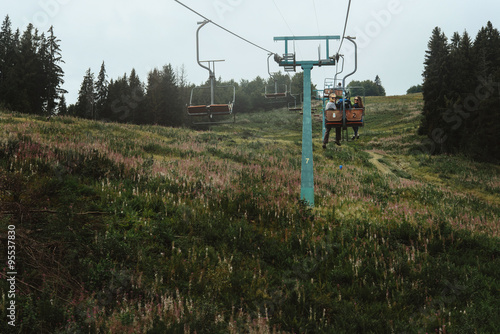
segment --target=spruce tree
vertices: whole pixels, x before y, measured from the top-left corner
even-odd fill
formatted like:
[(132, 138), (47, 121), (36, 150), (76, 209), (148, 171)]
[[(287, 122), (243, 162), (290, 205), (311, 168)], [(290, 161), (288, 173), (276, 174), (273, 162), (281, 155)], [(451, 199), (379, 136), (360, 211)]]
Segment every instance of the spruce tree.
[(37, 58), (37, 46), (39, 38), (37, 29), (36, 31), (31, 23), (30, 25), (29, 23), (20, 40), (19, 51), (19, 63), (14, 66), (13, 70), (14, 74), (17, 78), (18, 91), (13, 102), (13, 107), (19, 111), (27, 113), (42, 113), (42, 93), (40, 93), (40, 87), (43, 87), (44, 83), (39, 81), (40, 64)]
[(176, 84), (176, 77), (171, 65), (164, 66), (162, 70), (155, 69), (149, 73), (148, 77), (146, 99), (146, 104), (147, 108), (146, 117), (148, 123), (170, 126), (178, 126), (182, 125), (182, 116), (183, 110), (178, 88)]
[(15, 84), (9, 79), (14, 76), (13, 73), (16, 55), (17, 47), (12, 30), (11, 21), (8, 15), (6, 16), (2, 24), (0, 31), (0, 103), (9, 108), (12, 108), (12, 103), (14, 99), (12, 95), (16, 92), (16, 87), (11, 87)]
[(48, 31), (49, 34), (46, 43), (45, 55), (43, 55), (45, 62), (44, 66), (46, 75), (45, 81), (46, 83), (46, 108), (49, 115), (53, 114), (57, 108), (58, 104), (56, 100), (60, 100), (63, 94), (68, 92), (61, 87), (64, 83), (64, 72), (61, 65), (63, 63), (59, 41), (54, 34), (52, 25)]
[(146, 104), (146, 110), (144, 118), (148, 124), (159, 124), (162, 113), (163, 115), (163, 110), (164, 98), (161, 91), (160, 86), (162, 79), (161, 72), (156, 68), (149, 72), (147, 81)]
[(175, 74), (170, 64), (164, 66), (162, 73), (161, 90), (164, 95), (165, 99), (165, 113), (161, 115), (160, 120), (160, 124), (171, 126), (180, 126), (182, 123), (182, 108), (181, 101), (178, 88), (176, 84), (176, 79)]
[(75, 108), (76, 116), (84, 118), (94, 119), (95, 95), (94, 80), (94, 76), (89, 67), (86, 73), (83, 80), (79, 93), (78, 99)]
[(424, 99), (423, 118), (418, 133), (427, 135), (433, 142), (439, 142), (444, 138), (438, 134), (442, 124), (442, 115), (446, 109), (446, 95), (447, 91), (446, 84), (448, 83), (449, 73), (448, 62), (449, 50), (447, 38), (438, 26), (433, 30), (431, 38), (428, 44), (428, 49), (425, 56), (423, 77), (424, 81), (422, 86)]
[(67, 105), (66, 101), (65, 96), (63, 93), (60, 97), (60, 100), (58, 104), (58, 109), (57, 114), (63, 116), (65, 116), (69, 114)]
[(144, 124), (144, 106), (145, 94), (143, 84), (137, 74), (133, 68), (128, 79), (129, 85), (129, 96), (127, 96), (127, 102), (131, 112), (130, 119), (133, 123), (138, 124)]
[(108, 87), (109, 83), (108, 83), (104, 61), (103, 60), (97, 79), (95, 83), (95, 108), (94, 119), (101, 119), (105, 113), (105, 111), (108, 95)]
[(131, 110), (127, 102), (127, 97), (130, 93), (130, 89), (127, 76), (125, 73), (124, 76), (115, 80), (111, 80), (108, 87), (108, 95), (104, 120), (105, 119), (109, 121), (126, 122), (130, 120)]
[(385, 96), (386, 94), (384, 87), (383, 88), (382, 83), (380, 78), (377, 74), (374, 82), (375, 82), (377, 92), (376, 95), (379, 96)]
[(481, 29), (477, 35), (473, 45), (473, 50), (474, 58), (478, 64), (477, 73), (477, 83), (474, 94), (476, 104), (471, 106), (471, 120), (466, 130), (469, 134), (470, 140), (466, 148), (467, 153), (479, 159), (500, 162), (500, 138), (498, 134), (500, 133), (500, 92), (498, 86), (500, 79), (500, 33), (489, 21), (486, 26)]

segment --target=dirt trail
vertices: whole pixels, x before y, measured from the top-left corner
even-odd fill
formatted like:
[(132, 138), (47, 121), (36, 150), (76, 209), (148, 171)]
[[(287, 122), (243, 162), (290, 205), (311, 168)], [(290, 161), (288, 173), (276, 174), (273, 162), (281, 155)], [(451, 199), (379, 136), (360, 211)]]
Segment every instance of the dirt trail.
[(378, 160), (384, 158), (384, 156), (378, 153), (376, 153), (372, 151), (364, 151), (371, 155), (370, 161), (373, 165), (377, 167), (381, 174), (391, 176), (395, 176), (395, 174), (384, 164)]

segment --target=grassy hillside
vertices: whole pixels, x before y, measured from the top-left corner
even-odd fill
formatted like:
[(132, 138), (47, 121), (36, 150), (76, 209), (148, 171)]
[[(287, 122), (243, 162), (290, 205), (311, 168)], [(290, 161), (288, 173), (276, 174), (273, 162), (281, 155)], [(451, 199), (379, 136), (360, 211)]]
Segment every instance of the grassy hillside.
[[(0, 222), (1, 258), (7, 258), (9, 242), (15, 234), (16, 297), (9, 297), (8, 265), (1, 270), (0, 332), (25, 333), (440, 333), (495, 333), (500, 327), (500, 166), (476, 163), (464, 157), (430, 156), (428, 146), (416, 133), (422, 102), (418, 95), (367, 99), (366, 126), (360, 130), (360, 139), (321, 149), (321, 122), (314, 121), (315, 209), (300, 203), (301, 115), (283, 110), (237, 116), (237, 124), (218, 126), (206, 131), (99, 123), (67, 117), (47, 119), (14, 113), (0, 112)], [(9, 304), (15, 300), (16, 327), (8, 326)]]

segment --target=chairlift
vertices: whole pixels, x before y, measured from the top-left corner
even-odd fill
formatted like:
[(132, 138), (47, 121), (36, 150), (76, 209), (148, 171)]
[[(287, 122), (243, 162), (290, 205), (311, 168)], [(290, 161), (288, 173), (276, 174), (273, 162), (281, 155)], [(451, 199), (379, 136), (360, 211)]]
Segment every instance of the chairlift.
[(288, 102), (288, 110), (291, 111), (302, 111), (303, 97), (303, 93), (301, 93), (293, 94), (292, 89), (293, 85), (292, 84), (292, 78), (290, 78), (290, 89), (289, 93), (292, 98), (293, 98), (293, 102), (289, 101), (291, 102)]
[[(290, 102), (289, 104), (288, 102), (288, 110), (291, 111), (302, 111), (302, 94), (291, 94), (294, 100), (293, 105), (292, 107)], [(300, 100), (299, 101), (299, 105), (297, 105), (297, 96)]]
[[(347, 131), (348, 127), (363, 127), (365, 123), (364, 121), (365, 111), (365, 89), (361, 86), (350, 86), (348, 90), (345, 87), (345, 82), (346, 78), (354, 74), (357, 70), (357, 46), (352, 37), (346, 37), (346, 39), (352, 42), (355, 46), (355, 68), (353, 72), (345, 76), (342, 81), (338, 81), (337, 76), (343, 71), (337, 72), (334, 80), (325, 80), (325, 90), (329, 84), (328, 88), (333, 90), (337, 96), (342, 96), (341, 105), (337, 106), (337, 110), (325, 110), (325, 124), (335, 127), (341, 127), (342, 129)], [(347, 99), (351, 96), (361, 96), (363, 101), (363, 108), (354, 108), (350, 103), (346, 103)], [(354, 94), (352, 93), (359, 90), (361, 93)]]
[(342, 59), (342, 67), (340, 71), (338, 70), (338, 66), (339, 62), (337, 62), (336, 67), (337, 68), (336, 73), (334, 78), (325, 78), (324, 83), (323, 98), (329, 99), (330, 94), (334, 93), (337, 96), (342, 96), (344, 89), (342, 83), (339, 82), (337, 78), (339, 74), (343, 72), (344, 66), (344, 56), (339, 54), (337, 54), (337, 59)]
[[(345, 130), (349, 127), (364, 127), (365, 103), (364, 105), (365, 98), (365, 94), (364, 87), (360, 86), (350, 86), (347, 90), (343, 91), (343, 94), (336, 96), (342, 96), (342, 97), (337, 105), (337, 110), (327, 110), (325, 115), (326, 119), (326, 124), (331, 125), (335, 127), (341, 127)], [(358, 95), (362, 98), (363, 102), (363, 107), (359, 108), (353, 107), (353, 105), (350, 101), (351, 96), (358, 96)], [(360, 93), (353, 95), (351, 95), (353, 90), (359, 90)]]
[[(200, 66), (201, 67), (209, 71), (210, 86), (199, 87), (195, 87), (191, 90), (190, 101), (187, 110), (187, 115), (195, 117), (208, 117), (208, 121), (194, 122), (192, 123), (199, 125), (204, 124), (215, 125), (213, 124), (234, 123), (235, 121), (235, 116), (233, 112), (233, 108), (235, 99), (235, 93), (236, 89), (233, 85), (227, 86), (216, 86), (215, 73), (215, 63), (225, 61), (223, 60), (216, 60), (200, 61), (199, 56), (199, 30), (210, 21), (206, 20), (201, 22), (196, 34), (197, 50), (197, 61)], [(210, 90), (210, 96), (208, 100), (202, 93), (203, 102), (207, 102), (210, 101), (210, 103), (194, 103), (202, 101), (195, 101), (195, 91)], [(225, 95), (227, 95), (223, 101), (228, 103), (216, 103), (216, 93), (220, 95), (221, 91), (229, 89), (230, 93)], [(216, 121), (216, 116), (233, 115), (233, 119), (228, 121)], [(202, 63), (208, 63), (208, 66), (203, 65)]]
[(264, 94), (266, 99), (277, 99), (282, 100), (287, 97), (288, 93), (287, 85), (286, 84), (278, 85), (278, 82), (274, 75), (270, 72), (269, 58), (275, 54), (269, 54), (267, 61), (268, 67), (268, 72), (270, 76), (274, 80), (274, 84), (272, 85), (266, 85), (265, 88), (265, 94)]
[[(265, 98), (270, 99), (281, 99), (286, 98), (288, 93), (286, 85), (278, 85), (276, 80), (275, 79), (274, 86), (270, 85), (266, 85), (265, 90)], [(280, 89), (279, 87), (284, 87), (284, 89)]]
[(325, 78), (324, 82), (323, 97), (324, 98), (328, 99), (330, 95), (330, 94), (334, 93), (334, 83), (333, 78)]

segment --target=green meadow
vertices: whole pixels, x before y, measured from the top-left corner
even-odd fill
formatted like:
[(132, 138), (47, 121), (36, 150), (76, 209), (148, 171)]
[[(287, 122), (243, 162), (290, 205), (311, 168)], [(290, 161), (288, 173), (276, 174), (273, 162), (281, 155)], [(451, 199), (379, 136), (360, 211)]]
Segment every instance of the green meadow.
[[(286, 109), (236, 115), (236, 123), (195, 129), (129, 125), (98, 122), (69, 117), (47, 118), (0, 111), (0, 221), (1, 259), (7, 259), (10, 230), (15, 231), (15, 268), (17, 273), (15, 298), (9, 297), (8, 266), (1, 267), (0, 333), (473, 333), (499, 333), (500, 324), (500, 165), (475, 162), (464, 156), (434, 155), (432, 144), (417, 134), (423, 103), (421, 93), (403, 96), (366, 98), (366, 126), (360, 129), (360, 139), (322, 148), (319, 110), (313, 118), (315, 208), (310, 207), (300, 200), (301, 146), (302, 116)], [(9, 304), (15, 300), (16, 327), (8, 326)]]

